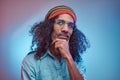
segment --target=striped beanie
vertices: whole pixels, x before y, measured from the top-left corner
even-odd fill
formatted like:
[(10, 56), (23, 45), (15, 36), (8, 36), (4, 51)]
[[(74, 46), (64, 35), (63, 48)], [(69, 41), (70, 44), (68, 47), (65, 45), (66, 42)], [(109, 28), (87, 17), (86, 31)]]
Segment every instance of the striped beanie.
[(48, 20), (57, 16), (61, 14), (68, 14), (72, 17), (75, 22), (76, 22), (76, 16), (73, 10), (73, 9), (70, 8), (70, 7), (63, 5), (59, 5), (61, 6), (56, 6), (49, 10), (45, 17), (46, 20)]

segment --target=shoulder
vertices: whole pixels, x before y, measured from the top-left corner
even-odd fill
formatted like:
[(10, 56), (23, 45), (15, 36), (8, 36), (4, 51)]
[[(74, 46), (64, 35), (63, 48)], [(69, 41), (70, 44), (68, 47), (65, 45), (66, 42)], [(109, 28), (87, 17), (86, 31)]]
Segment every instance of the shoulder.
[(37, 52), (29, 52), (24, 58), (22, 62), (23, 65), (34, 65), (37, 61), (36, 56), (35, 58), (35, 53)]
[(80, 73), (83, 75), (84, 79), (85, 80), (86, 80), (86, 66), (83, 60), (81, 58), (81, 61), (76, 63), (75, 61), (75, 63)]
[(81, 57), (79, 62), (75, 62), (76, 65), (78, 69), (82, 72), (86, 72), (86, 66), (82, 57)]

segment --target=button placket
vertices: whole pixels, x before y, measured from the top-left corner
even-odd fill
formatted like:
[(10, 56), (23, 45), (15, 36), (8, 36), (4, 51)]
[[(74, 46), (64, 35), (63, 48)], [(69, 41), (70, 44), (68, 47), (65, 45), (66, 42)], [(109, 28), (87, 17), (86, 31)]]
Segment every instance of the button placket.
[(56, 80), (62, 80), (62, 72), (61, 74), (62, 70), (61, 72), (61, 66), (60, 62), (56, 61), (55, 62), (55, 66), (57, 74), (58, 79)]

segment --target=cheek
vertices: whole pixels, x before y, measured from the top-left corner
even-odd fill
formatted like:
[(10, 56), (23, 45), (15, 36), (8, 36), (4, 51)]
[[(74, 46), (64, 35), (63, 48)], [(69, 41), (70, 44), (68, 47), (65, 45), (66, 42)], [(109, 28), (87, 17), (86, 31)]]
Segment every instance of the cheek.
[(60, 32), (61, 31), (59, 26), (55, 25), (54, 25), (53, 29), (53, 33), (56, 34)]
[(61, 31), (60, 30), (56, 25), (54, 25), (52, 35), (52, 39), (53, 41), (55, 37), (56, 39), (57, 34)]
[(69, 33), (71, 36), (73, 32), (73, 30), (70, 30)]

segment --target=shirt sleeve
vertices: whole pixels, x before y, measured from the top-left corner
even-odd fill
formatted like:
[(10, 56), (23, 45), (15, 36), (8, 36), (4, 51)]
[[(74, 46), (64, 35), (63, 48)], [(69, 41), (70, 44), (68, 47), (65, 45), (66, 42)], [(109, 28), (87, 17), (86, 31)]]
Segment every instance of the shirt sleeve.
[(84, 80), (86, 80), (86, 67), (83, 61), (76, 63), (77, 65), (77, 67), (79, 71), (83, 76)]
[(33, 66), (27, 56), (23, 61), (22, 63), (21, 70), (21, 80), (35, 80), (35, 71)]

